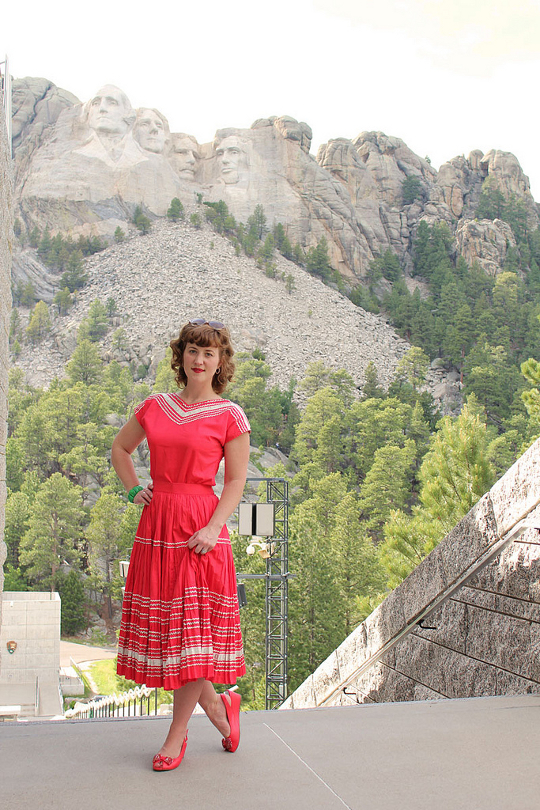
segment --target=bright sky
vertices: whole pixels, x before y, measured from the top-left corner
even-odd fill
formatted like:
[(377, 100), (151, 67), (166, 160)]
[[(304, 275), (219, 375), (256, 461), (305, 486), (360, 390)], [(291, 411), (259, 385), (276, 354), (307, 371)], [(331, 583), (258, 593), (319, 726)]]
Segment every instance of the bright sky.
[(13, 77), (42, 76), (86, 101), (106, 82), (124, 89), (134, 107), (156, 106), (168, 119), (172, 130), (190, 133), (202, 143), (211, 140), (218, 127), (248, 127), (258, 118), (286, 114), (307, 122), (314, 130), (312, 151), (332, 137), (353, 138), (363, 130), (378, 130), (403, 139), (419, 156), (430, 156), (434, 167), (459, 154), (496, 148), (515, 153), (531, 182), (533, 194), (540, 202), (540, 149), (538, 143), (538, 78), (540, 71), (540, 0), (348, 0), (241, 0), (165, 3), (93, 1), (78, 5), (69, 0), (6, 2), (0, 16), (0, 60), (7, 53)]

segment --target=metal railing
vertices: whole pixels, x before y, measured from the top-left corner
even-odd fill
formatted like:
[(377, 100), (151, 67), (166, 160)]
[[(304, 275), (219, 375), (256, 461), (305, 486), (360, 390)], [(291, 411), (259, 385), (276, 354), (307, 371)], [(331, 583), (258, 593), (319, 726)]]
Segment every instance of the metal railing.
[(116, 694), (93, 699), (87, 702), (77, 702), (73, 708), (66, 711), (64, 715), (65, 719), (92, 719), (113, 717), (117, 718), (124, 717), (139, 717), (157, 715), (158, 688), (150, 688), (143, 685), (134, 688), (120, 694)]

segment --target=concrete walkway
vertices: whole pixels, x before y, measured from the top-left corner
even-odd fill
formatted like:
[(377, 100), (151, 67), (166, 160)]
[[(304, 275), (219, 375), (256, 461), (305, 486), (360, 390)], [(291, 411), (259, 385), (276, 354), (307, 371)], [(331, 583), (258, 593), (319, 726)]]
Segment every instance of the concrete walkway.
[(168, 719), (89, 721), (0, 725), (1, 805), (12, 810), (93, 810), (97, 807), (118, 810), (145, 810), (162, 807), (202, 810), (252, 808), (259, 810), (483, 810), (539, 810), (538, 786), (540, 769), (540, 695), (311, 709), (302, 711), (252, 712), (242, 715), (242, 743), (236, 755), (222, 752), (218, 735), (204, 717), (192, 717), (186, 757), (177, 772), (152, 773), (151, 757), (159, 748), (168, 728)]
[(60, 640), (60, 667), (66, 667), (71, 665), (71, 657), (77, 664), (83, 662), (101, 660), (114, 658), (117, 653), (116, 649), (102, 648)]

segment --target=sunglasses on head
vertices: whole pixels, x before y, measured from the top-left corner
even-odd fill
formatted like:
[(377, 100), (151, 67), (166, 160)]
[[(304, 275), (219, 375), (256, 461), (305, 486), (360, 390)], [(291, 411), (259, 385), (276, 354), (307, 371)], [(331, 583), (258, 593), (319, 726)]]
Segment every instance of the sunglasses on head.
[(219, 321), (210, 321), (200, 318), (192, 319), (189, 322), (189, 323), (196, 326), (207, 325), (217, 330), (225, 328), (225, 324)]

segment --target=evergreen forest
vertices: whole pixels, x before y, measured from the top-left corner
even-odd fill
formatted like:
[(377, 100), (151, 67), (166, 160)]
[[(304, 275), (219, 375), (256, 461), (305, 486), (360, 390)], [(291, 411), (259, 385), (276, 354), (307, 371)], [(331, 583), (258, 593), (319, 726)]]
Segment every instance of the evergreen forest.
[[(360, 393), (348, 372), (312, 362), (302, 380), (292, 380), (285, 391), (271, 384), (272, 370), (262, 351), (236, 354), (237, 372), (226, 396), (242, 405), (252, 423), (252, 460), (257, 466), (265, 447), (279, 447), (287, 460), (264, 472), (290, 479), (290, 561), (289, 654), (290, 692), (302, 682), (443, 537), (540, 433), (540, 232), (530, 230), (523, 205), (488, 186), (481, 195), (478, 217), (504, 219), (515, 233), (517, 248), (508, 250), (506, 267), (494, 278), (456, 254), (451, 231), (443, 224), (420, 223), (413, 247), (415, 291), (411, 293), (398, 258), (389, 250), (371, 263), (368, 284), (349, 289), (331, 268), (324, 239), (307, 253), (290, 243), (281, 224), (270, 230), (260, 205), (246, 225), (236, 223), (223, 203), (206, 204), (206, 218), (213, 228), (255, 259), (262, 271), (289, 287), (292, 279), (277, 276), (273, 259), (276, 250), (350, 297), (356, 305), (384, 314), (410, 345), (387, 391), (379, 385), (377, 368), (370, 363)], [(128, 557), (140, 512), (128, 499), (109, 462), (113, 436), (150, 392), (176, 390), (167, 355), (150, 381), (146, 369), (100, 357), (99, 343), (122, 315), (111, 299), (94, 302), (79, 328), (77, 344), (62, 379), (55, 379), (48, 389), (31, 389), (19, 367), (10, 372), (7, 478), (5, 590), (57, 589), (62, 597), (62, 632), (66, 637), (90, 632), (99, 616), (111, 641), (118, 623), (122, 584), (118, 561)], [(31, 289), (14, 290), (14, 304), (33, 308), (25, 329), (17, 306), (13, 308), (10, 335), (11, 353), (16, 359), (24, 342), (38, 346), (54, 320), (64, 318), (85, 278), (83, 253), (103, 249), (104, 245), (70, 245), (48, 234), (33, 234), (34, 245), (64, 275), (53, 306), (36, 300)], [(249, 707), (264, 708), (264, 582), (248, 583), (248, 604), (241, 611), (248, 666), (239, 688)], [(441, 416), (424, 384), (432, 361), (460, 374), (463, 398), (451, 415)], [(231, 533), (238, 571), (263, 574), (264, 559), (246, 553), (247, 539)], [(149, 460), (145, 444), (134, 453), (142, 476)], [(185, 214), (173, 200), (168, 218), (178, 222)], [(126, 336), (117, 328), (112, 338), (119, 346)], [(94, 631), (94, 642), (104, 641), (102, 630)]]

